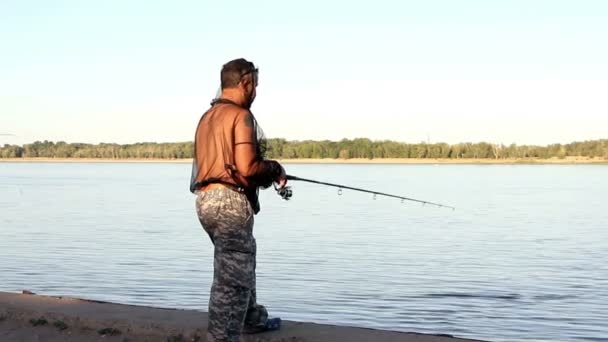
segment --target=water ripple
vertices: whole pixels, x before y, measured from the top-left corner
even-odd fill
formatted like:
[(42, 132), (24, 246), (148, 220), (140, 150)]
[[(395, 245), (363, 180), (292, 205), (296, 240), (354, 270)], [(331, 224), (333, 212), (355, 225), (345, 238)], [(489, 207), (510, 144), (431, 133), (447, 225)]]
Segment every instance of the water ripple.
[[(288, 170), (299, 176), (363, 186), (456, 204), (456, 212), (413, 206), (382, 198), (372, 201), (368, 196), (346, 191), (338, 197), (333, 189), (295, 183), (293, 201), (283, 202), (270, 191), (261, 192), (262, 212), (256, 218), (255, 234), (258, 243), (257, 282), (259, 299), (274, 314), (287, 319), (407, 331), (438, 333), (495, 341), (604, 341), (608, 333), (607, 317), (608, 307), (608, 210), (601, 206), (608, 191), (608, 167), (514, 166), (454, 166), (385, 165), (372, 167), (355, 165), (293, 165)], [(194, 213), (194, 199), (184, 187), (188, 180), (188, 164), (9, 164), (0, 166), (0, 291), (32, 290), (39, 293), (74, 296), (139, 305), (206, 310), (213, 273), (213, 249)]]

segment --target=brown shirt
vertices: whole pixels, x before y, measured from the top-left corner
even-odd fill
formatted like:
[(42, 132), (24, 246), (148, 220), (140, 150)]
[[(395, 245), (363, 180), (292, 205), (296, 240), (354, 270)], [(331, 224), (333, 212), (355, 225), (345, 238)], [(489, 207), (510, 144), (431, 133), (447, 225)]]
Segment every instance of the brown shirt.
[(255, 119), (250, 111), (228, 100), (219, 99), (212, 106), (203, 116), (198, 125), (195, 138), (195, 150), (191, 188), (191, 192), (210, 183), (221, 183), (244, 188), (256, 212), (260, 210), (257, 201), (257, 187), (268, 187), (280, 175), (281, 169), (277, 161), (265, 160), (259, 150)]

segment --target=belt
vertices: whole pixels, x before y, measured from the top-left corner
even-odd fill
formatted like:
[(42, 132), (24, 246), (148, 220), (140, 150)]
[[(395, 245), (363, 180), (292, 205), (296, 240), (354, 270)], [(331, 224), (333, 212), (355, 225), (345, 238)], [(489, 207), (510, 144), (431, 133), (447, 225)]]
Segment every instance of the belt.
[(204, 185), (197, 189), (199, 191), (208, 191), (217, 188), (227, 188), (234, 191), (241, 193), (242, 193), (246, 192), (244, 188), (233, 184), (221, 182), (214, 182)]

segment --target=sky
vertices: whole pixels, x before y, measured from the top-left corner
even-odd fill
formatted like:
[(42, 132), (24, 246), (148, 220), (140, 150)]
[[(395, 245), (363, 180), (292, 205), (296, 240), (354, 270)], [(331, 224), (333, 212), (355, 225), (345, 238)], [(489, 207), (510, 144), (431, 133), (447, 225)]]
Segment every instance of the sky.
[(269, 138), (332, 140), (361, 137), (415, 143), (422, 141), (455, 143), (484, 141), (493, 143), (546, 144), (608, 138), (608, 0), (485, 0), (263, 1), (112, 1), (66, 1), (0, 0), (0, 143), (28, 143), (38, 140), (96, 143), (172, 142), (192, 141), (196, 124), (218, 90), (221, 65), (240, 56), (254, 62), (260, 69), (258, 96), (251, 110)]

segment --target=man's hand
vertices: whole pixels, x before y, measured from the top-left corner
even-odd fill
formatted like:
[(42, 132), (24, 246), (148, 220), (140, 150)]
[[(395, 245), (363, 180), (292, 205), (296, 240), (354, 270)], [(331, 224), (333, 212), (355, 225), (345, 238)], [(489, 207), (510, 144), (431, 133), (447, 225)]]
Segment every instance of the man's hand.
[[(281, 165), (277, 163), (276, 165), (279, 165), (280, 169), (280, 175), (276, 178), (274, 186), (275, 189), (279, 195), (279, 196), (285, 200), (289, 200), (292, 196), (292, 191), (290, 186), (286, 186), (287, 182), (287, 177), (286, 173), (284, 169)], [(277, 185), (278, 182), (278, 187)]]
[(280, 165), (281, 169), (281, 172), (276, 181), (277, 181), (279, 185), (279, 189), (281, 189), (285, 187), (287, 183), (287, 179), (286, 172), (282, 165)]

